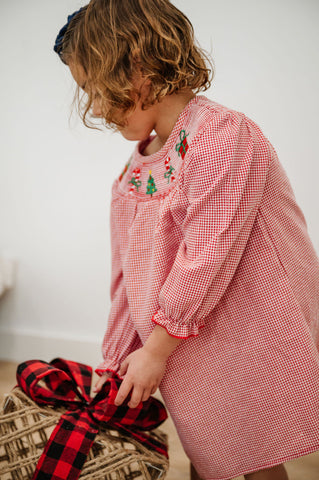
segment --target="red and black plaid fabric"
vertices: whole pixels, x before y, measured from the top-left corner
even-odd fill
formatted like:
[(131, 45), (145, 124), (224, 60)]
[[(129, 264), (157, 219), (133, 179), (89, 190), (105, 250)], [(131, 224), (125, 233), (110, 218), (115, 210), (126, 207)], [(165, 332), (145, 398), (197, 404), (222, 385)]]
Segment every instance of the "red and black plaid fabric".
[(166, 410), (160, 401), (150, 396), (148, 401), (141, 403), (134, 409), (128, 407), (129, 398), (118, 408), (114, 403), (121, 381), (115, 374), (105, 382), (101, 390), (92, 401), (90, 394), (92, 371), (91, 367), (79, 363), (58, 358), (49, 363), (37, 360), (30, 360), (19, 365), (17, 371), (17, 381), (22, 390), (39, 405), (65, 406), (69, 409), (62, 415), (49, 440), (39, 460), (32, 480), (77, 480), (99, 428), (100, 423), (117, 429), (136, 439), (148, 447), (168, 457), (166, 446), (143, 432), (158, 427), (167, 417)]

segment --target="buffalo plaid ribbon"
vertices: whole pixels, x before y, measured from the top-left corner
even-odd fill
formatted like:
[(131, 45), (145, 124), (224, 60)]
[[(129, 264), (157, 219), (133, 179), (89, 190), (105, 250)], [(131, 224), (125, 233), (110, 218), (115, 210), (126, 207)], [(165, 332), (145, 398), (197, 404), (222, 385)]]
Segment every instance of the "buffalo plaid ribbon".
[(75, 362), (57, 358), (49, 363), (37, 360), (30, 360), (19, 365), (17, 371), (17, 380), (19, 385), (26, 394), (39, 405), (65, 406), (69, 409), (62, 415), (51, 435), (38, 462), (32, 480), (76, 480), (79, 476), (100, 425), (116, 429), (136, 439), (145, 445), (168, 457), (167, 446), (141, 431), (151, 430), (160, 425), (167, 417), (166, 411), (162, 403), (153, 397), (133, 409), (128, 407), (128, 399), (118, 408), (114, 403), (121, 381), (115, 374), (105, 382), (101, 390), (92, 400), (90, 396), (92, 373), (91, 367)]

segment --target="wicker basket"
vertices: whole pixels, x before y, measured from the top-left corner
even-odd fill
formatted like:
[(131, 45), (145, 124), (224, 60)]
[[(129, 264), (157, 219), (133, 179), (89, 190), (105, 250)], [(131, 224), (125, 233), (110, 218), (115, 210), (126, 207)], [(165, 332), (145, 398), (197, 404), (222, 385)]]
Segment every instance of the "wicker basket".
[[(27, 480), (31, 479), (37, 463), (54, 427), (58, 423), (60, 415), (66, 410), (62, 408), (40, 407), (24, 394), (20, 388), (15, 388), (11, 393), (5, 396), (0, 412), (0, 480)], [(83, 480), (161, 480), (165, 478), (168, 468), (168, 460), (154, 451), (148, 449), (134, 439), (128, 437), (113, 429), (101, 428), (90, 451), (79, 478)], [(151, 434), (160, 441), (166, 443), (166, 435), (155, 429)]]

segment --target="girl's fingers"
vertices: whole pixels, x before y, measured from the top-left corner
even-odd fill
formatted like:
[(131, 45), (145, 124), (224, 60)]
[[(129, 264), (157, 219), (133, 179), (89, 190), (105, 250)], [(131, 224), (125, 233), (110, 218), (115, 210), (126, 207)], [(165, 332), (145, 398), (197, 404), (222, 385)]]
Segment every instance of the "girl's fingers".
[(115, 405), (118, 406), (122, 404), (130, 392), (133, 386), (131, 382), (125, 378), (124, 379), (120, 387), (114, 402)]
[(141, 403), (144, 393), (143, 389), (140, 387), (134, 387), (133, 392), (132, 390), (131, 398), (128, 404), (129, 407), (131, 408), (135, 408)]
[(101, 388), (104, 383), (101, 379), (94, 385), (93, 390), (93, 392), (97, 392), (100, 391)]
[(96, 393), (100, 391), (103, 385), (110, 376), (112, 376), (112, 373), (108, 372), (107, 372), (101, 376), (96, 383), (93, 388), (93, 392)]
[(122, 385), (115, 400), (115, 405), (119, 405), (122, 404), (132, 390), (130, 402), (127, 404), (131, 408), (136, 408), (139, 404), (141, 402), (147, 401), (152, 393), (156, 393), (155, 392), (157, 388), (155, 386), (152, 390), (148, 389), (144, 390), (140, 387), (133, 387), (133, 390), (131, 384), (123, 389), (122, 388), (124, 381), (123, 381)]
[(144, 392), (142, 398), (142, 402), (143, 402), (147, 401), (152, 393), (152, 391), (148, 389), (149, 390), (144, 390)]
[(125, 375), (127, 371), (128, 367), (128, 361), (126, 360), (124, 360), (122, 364), (121, 363), (119, 371), (118, 373), (121, 377)]

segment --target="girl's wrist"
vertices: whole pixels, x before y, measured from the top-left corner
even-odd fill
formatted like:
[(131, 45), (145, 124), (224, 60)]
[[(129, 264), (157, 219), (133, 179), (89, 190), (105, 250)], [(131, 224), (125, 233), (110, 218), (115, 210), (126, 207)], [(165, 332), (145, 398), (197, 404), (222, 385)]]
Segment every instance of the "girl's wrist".
[(150, 355), (155, 359), (161, 361), (166, 362), (172, 352), (169, 352), (162, 349), (156, 348), (155, 349), (152, 345), (148, 345), (146, 343), (143, 347), (144, 351), (149, 355)]
[(153, 356), (163, 361), (166, 361), (180, 343), (183, 340), (170, 336), (164, 328), (158, 325), (156, 325), (153, 330), (153, 331), (145, 343), (143, 348), (149, 353)]

